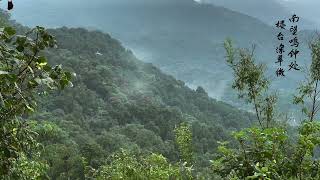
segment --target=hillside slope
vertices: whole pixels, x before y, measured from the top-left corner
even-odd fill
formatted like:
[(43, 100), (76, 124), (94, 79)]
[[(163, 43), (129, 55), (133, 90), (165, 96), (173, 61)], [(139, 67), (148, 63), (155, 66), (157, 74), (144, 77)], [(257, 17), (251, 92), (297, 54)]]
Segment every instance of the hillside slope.
[[(228, 37), (233, 38), (240, 47), (251, 47), (252, 42), (257, 45), (257, 54), (260, 60), (271, 65), (269, 75), (275, 77), (274, 71), (276, 67), (274, 63), (276, 55), (275, 50), (277, 43), (276, 38), (277, 30), (257, 19), (225, 8), (206, 4), (199, 4), (191, 0), (154, 0), (150, 1), (146, 0), (112, 0), (104, 1), (100, 0), (74, 2), (51, 1), (47, 0), (40, 2), (36, 9), (32, 5), (32, 0), (28, 0), (20, 4), (17, 3), (17, 9), (13, 13), (13, 17), (22, 23), (30, 26), (41, 25), (48, 27), (58, 27), (62, 26), (73, 27), (88, 27), (110, 33), (114, 37), (120, 40), (135, 53), (135, 55), (145, 62), (152, 62), (163, 71), (172, 75), (178, 79), (185, 81), (191, 87), (196, 87), (200, 85), (206, 88), (209, 95), (218, 99), (225, 97), (224, 91), (229, 84), (232, 77), (230, 76), (231, 72), (225, 64), (224, 59), (225, 55), (222, 42)], [(285, 88), (296, 81), (293, 73), (286, 77), (288, 83), (278, 82), (280, 88)], [(300, 51), (305, 55), (309, 53), (304, 49)], [(74, 8), (74, 12), (69, 10)]]
[[(31, 119), (54, 122), (67, 134), (45, 143), (48, 161), (53, 162), (50, 172), (56, 175), (63, 172), (61, 165), (53, 163), (62, 161), (65, 155), (51, 148), (67, 148), (70, 155), (74, 160), (77, 156), (75, 152), (88, 159), (91, 166), (98, 167), (105, 157), (122, 148), (131, 149), (138, 152), (160, 152), (173, 161), (178, 160), (178, 153), (174, 140), (173, 128), (185, 120), (192, 124), (197, 161), (201, 165), (208, 165), (210, 154), (216, 151), (217, 141), (229, 140), (231, 131), (251, 125), (252, 116), (248, 113), (236, 109), (229, 105), (210, 98), (203, 88), (198, 87), (196, 91), (189, 88), (183, 82), (163, 73), (157, 68), (151, 64), (145, 63), (136, 59), (130, 50), (125, 49), (119, 42), (108, 35), (97, 31), (88, 32), (87, 30), (79, 28), (60, 28), (49, 31), (57, 37), (58, 48), (47, 52), (50, 62), (57, 64), (61, 63), (67, 69), (75, 73), (74, 86), (56, 94), (41, 98), (40, 113), (33, 115)], [(60, 142), (67, 137), (68, 143), (73, 142), (72, 148)]]
[[(312, 18), (306, 14), (306, 11), (296, 11), (296, 9), (290, 6), (297, 2), (290, 2), (283, 0), (270, 0), (266, 1), (246, 0), (237, 1), (231, 0), (201, 0), (202, 3), (209, 3), (220, 6), (248, 15), (256, 18), (260, 20), (269, 25), (273, 26), (275, 22), (279, 19), (283, 19), (283, 18), (287, 19), (289, 17), (294, 13), (298, 14), (301, 18), (299, 25), (300, 28), (305, 29), (313, 29), (320, 26), (316, 22), (312, 21)], [(305, 3), (305, 1), (302, 2)], [(301, 8), (301, 3), (300, 6)], [(310, 4), (309, 5), (310, 8)]]

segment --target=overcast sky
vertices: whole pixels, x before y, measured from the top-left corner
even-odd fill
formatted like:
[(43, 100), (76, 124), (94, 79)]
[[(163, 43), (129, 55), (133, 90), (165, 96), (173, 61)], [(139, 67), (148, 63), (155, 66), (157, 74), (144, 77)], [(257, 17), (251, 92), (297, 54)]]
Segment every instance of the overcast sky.
[[(232, 7), (237, 10), (234, 6), (244, 6), (239, 8), (243, 13), (245, 12), (250, 15), (260, 16), (260, 20), (261, 19), (266, 21), (269, 18), (276, 15), (275, 12), (269, 12), (270, 6), (282, 6), (274, 2), (280, 2), (286, 9), (289, 13), (293, 12), (312, 21), (318, 23), (320, 28), (320, 0), (200, 0), (206, 2), (211, 2), (220, 5), (224, 5), (225, 4), (227, 8)], [(134, 3), (138, 1), (143, 2), (144, 0), (13, 0), (15, 7), (13, 12), (12, 10), (13, 17), (22, 20), (27, 19), (26, 15), (29, 16), (36, 17), (38, 13), (35, 13), (35, 11), (43, 11), (38, 9), (42, 7), (46, 7), (43, 9), (51, 9), (46, 13), (51, 13), (54, 17), (54, 9), (64, 9), (69, 8), (72, 12), (72, 5), (77, 7), (81, 7), (81, 9), (88, 7), (88, 11), (84, 11), (83, 13), (89, 13), (95, 5), (100, 4), (106, 5), (115, 4), (115, 2), (128, 3)], [(147, 2), (171, 2), (168, 0), (145, 0)], [(3, 0), (0, 2), (2, 8), (6, 8), (7, 1)], [(256, 12), (252, 12), (252, 4), (261, 7), (256, 9)], [(268, 12), (264, 12), (265, 9), (263, 7), (267, 4), (269, 4)], [(278, 11), (280, 7), (273, 8)], [(245, 7), (250, 7), (246, 9)], [(258, 12), (261, 10), (262, 12)], [(171, 0), (176, 1), (178, 0)]]
[(300, 14), (307, 18), (320, 24), (320, 0), (282, 0), (283, 5), (292, 10), (298, 14)]
[[(223, 6), (258, 18), (264, 20), (265, 22), (282, 15), (281, 13), (286, 14), (296, 14), (304, 18), (304, 22), (310, 25), (310, 23), (314, 23), (318, 24), (315, 27), (319, 29), (320, 25), (320, 0), (196, 0), (199, 2), (211, 3)], [(309, 28), (314, 28), (313, 26), (309, 26)], [(258, 7), (260, 8), (253, 8)]]

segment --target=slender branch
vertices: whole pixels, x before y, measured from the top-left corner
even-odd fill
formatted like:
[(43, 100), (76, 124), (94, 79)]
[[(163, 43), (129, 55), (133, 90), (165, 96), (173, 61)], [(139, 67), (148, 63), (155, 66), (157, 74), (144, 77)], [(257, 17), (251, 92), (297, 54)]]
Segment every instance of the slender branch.
[(320, 104), (318, 104), (315, 110), (315, 116), (317, 114), (320, 109), (320, 107), (319, 109)]
[(254, 98), (254, 102), (256, 114), (258, 121), (262, 129), (263, 129), (263, 127), (262, 123), (260, 119), (258, 108), (256, 101), (256, 98)]
[(315, 120), (314, 119), (316, 108), (315, 110), (316, 106), (315, 108), (316, 104), (317, 91), (318, 85), (318, 80), (316, 80), (314, 91), (313, 99), (312, 104), (312, 108), (310, 120), (311, 121)]
[(23, 70), (19, 72), (18, 77), (30, 66), (36, 56), (39, 52), (38, 47), (37, 49), (39, 37), (39, 33), (37, 33), (36, 36), (35, 45), (36, 49), (32, 57), (25, 68)]

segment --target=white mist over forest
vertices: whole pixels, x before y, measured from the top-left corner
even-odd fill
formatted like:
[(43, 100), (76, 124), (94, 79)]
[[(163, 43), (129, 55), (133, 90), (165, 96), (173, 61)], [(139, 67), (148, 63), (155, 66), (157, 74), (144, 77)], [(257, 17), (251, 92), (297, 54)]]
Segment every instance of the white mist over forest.
[[(315, 33), (320, 24), (318, 7), (320, 2), (313, 0), (19, 0), (14, 0), (14, 9), (8, 12), (5, 8), (12, 9), (11, 1), (0, 0), (0, 179), (111, 179), (161, 180), (170, 179), (188, 180), (209, 179), (261, 179), (320, 180), (320, 34)], [(294, 13), (300, 17), (299, 22), (292, 21)]]
[[(308, 8), (314, 8), (319, 3), (315, 0), (301, 1), (293, 1), (271, 0), (266, 1), (254, 0), (203, 0), (199, 1), (187, 0), (79, 0), (60, 0), (41, 0), (35, 4), (33, 0), (15, 1), (15, 8), (11, 13), (13, 19), (25, 25), (32, 26), (40, 25), (51, 28), (65, 26), (70, 27), (84, 27), (92, 30), (97, 29), (107, 33), (118, 39), (140, 59), (146, 62), (151, 62), (168, 74), (184, 81), (191, 87), (203, 86), (211, 97), (234, 104), (236, 99), (229, 97), (232, 76), (224, 61), (224, 50), (222, 44), (225, 38), (231, 37), (241, 46), (249, 46), (254, 42), (257, 46), (257, 59), (270, 64), (269, 77), (275, 76), (271, 70), (275, 68), (273, 50), (277, 42), (271, 38), (275, 34), (274, 25), (276, 20), (289, 17), (295, 11), (301, 18), (300, 28), (315, 30), (318, 26), (316, 14), (311, 17), (310, 13), (319, 11), (309, 11)], [(299, 73), (291, 75), (285, 85), (280, 81), (274, 78), (274, 86), (284, 93), (287, 87), (293, 88)], [(301, 52), (306, 60), (309, 55), (308, 49)]]

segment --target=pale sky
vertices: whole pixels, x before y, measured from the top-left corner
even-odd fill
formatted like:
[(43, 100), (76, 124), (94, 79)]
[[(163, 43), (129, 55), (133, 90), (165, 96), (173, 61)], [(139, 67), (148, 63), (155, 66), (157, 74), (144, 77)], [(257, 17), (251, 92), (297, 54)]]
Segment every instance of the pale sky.
[[(123, 3), (133, 3), (139, 0), (67, 0), (69, 1), (61, 0), (14, 0), (15, 9), (12, 12), (13, 17), (24, 19), (25, 16), (29, 16), (34, 14), (34, 18), (37, 15), (33, 13), (35, 10), (39, 11), (43, 10), (37, 10), (39, 6), (46, 7), (43, 9), (49, 9), (53, 11), (46, 12), (53, 15), (54, 8), (57, 8), (61, 3), (61, 8), (69, 8), (66, 6), (83, 6), (88, 8), (88, 14), (90, 10), (89, 7), (94, 7), (93, 5), (97, 3), (112, 4), (119, 1)], [(228, 4), (226, 8), (234, 3), (240, 6), (246, 6), (245, 3), (257, 2), (256, 6), (262, 5), (258, 9), (263, 8), (264, 4), (268, 4), (266, 2), (272, 1), (279, 2), (285, 7), (288, 12), (293, 12), (298, 15), (304, 17), (313, 22), (315, 22), (320, 25), (320, 13), (319, 9), (320, 5), (320, 0), (196, 0), (193, 1), (200, 2), (210, 2), (220, 4)], [(260, 13), (260, 19), (265, 20), (264, 16), (273, 16), (274, 12), (271, 11), (270, 13), (266, 14), (264, 13), (266, 12)], [(1, 8), (5, 9), (7, 4), (5, 0), (0, 1)], [(259, 13), (253, 14), (248, 10), (241, 8), (249, 15), (255, 15)], [(163, 0), (152, 0), (155, 2), (160, 2)], [(243, 5), (238, 3), (244, 1)], [(273, 4), (277, 5), (277, 3), (268, 3)], [(185, 1), (191, 1), (187, 0)]]

